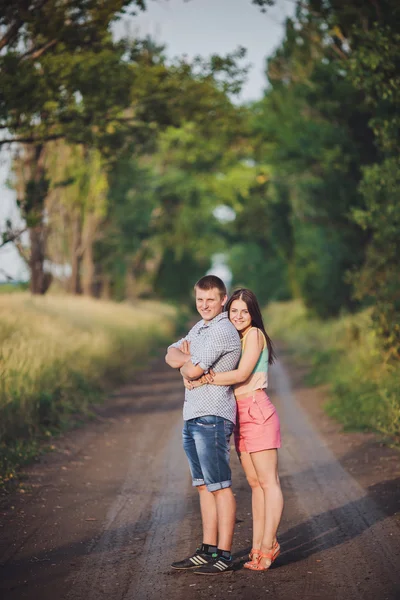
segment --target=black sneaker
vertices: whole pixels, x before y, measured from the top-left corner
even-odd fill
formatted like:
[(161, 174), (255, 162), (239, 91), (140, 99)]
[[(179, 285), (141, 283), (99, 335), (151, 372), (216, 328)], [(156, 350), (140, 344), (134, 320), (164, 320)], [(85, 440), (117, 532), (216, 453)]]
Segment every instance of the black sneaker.
[(173, 569), (182, 570), (194, 569), (195, 568), (205, 566), (214, 561), (217, 554), (212, 555), (202, 551), (202, 548), (197, 548), (195, 554), (183, 560), (172, 563), (171, 566)]
[(217, 555), (218, 556), (213, 555), (214, 559), (207, 564), (200, 567), (193, 571), (194, 574), (217, 575), (229, 571), (233, 569), (233, 559), (227, 559)]

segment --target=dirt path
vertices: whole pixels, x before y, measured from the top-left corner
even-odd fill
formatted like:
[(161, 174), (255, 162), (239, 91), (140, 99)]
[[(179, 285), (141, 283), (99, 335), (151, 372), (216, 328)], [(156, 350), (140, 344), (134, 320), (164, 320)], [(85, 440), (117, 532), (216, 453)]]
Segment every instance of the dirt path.
[[(284, 367), (281, 363), (273, 370), (271, 397), (276, 402), (282, 421), (284, 446), (280, 453), (281, 474), (286, 504), (279, 537), (284, 552), (268, 573), (251, 573), (239, 568), (251, 545), (250, 493), (236, 456), (232, 455), (234, 487), (238, 503), (237, 525), (234, 542), (237, 570), (217, 577), (199, 577), (189, 573), (170, 571), (170, 562), (188, 554), (199, 540), (200, 526), (196, 493), (191, 489), (186, 461), (180, 444), (182, 391), (179, 376), (158, 361), (148, 373), (144, 373), (136, 383), (120, 391), (106, 408), (101, 409), (95, 422), (66, 436), (58, 444), (58, 451), (44, 458), (29, 471), (24, 493), (17, 493), (2, 502), (0, 530), (0, 596), (6, 600), (162, 600), (221, 598), (290, 600), (294, 599), (337, 600), (398, 600), (400, 596), (400, 530), (397, 512), (400, 508), (400, 478), (399, 455), (388, 449), (380, 449), (372, 436), (344, 435), (310, 404), (310, 398), (317, 393), (306, 389), (293, 368), (292, 384)], [(374, 455), (369, 475), (361, 458), (369, 452)], [(377, 456), (385, 459), (379, 466)]]

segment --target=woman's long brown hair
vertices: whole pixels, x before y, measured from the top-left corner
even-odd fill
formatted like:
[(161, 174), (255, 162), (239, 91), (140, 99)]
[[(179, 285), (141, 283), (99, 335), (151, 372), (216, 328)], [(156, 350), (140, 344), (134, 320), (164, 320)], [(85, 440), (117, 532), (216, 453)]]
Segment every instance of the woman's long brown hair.
[(251, 318), (252, 326), (256, 327), (262, 331), (266, 339), (268, 351), (268, 363), (273, 364), (277, 357), (271, 339), (268, 335), (265, 328), (259, 304), (255, 295), (251, 290), (245, 288), (241, 288), (234, 291), (225, 306), (225, 310), (229, 313), (232, 302), (239, 299), (246, 303)]

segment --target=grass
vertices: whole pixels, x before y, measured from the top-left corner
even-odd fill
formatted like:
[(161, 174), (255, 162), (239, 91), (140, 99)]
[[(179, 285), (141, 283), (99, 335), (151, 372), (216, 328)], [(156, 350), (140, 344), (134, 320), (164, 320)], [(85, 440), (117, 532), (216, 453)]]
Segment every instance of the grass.
[(395, 445), (400, 445), (400, 396), (399, 391), (400, 365), (387, 364), (383, 360), (378, 344), (371, 326), (369, 311), (325, 321), (309, 317), (305, 308), (299, 301), (271, 304), (265, 312), (266, 322), (272, 337), (282, 340), (293, 354), (310, 365), (309, 383), (316, 384), (328, 383), (330, 392), (326, 408), (327, 413), (342, 423), (346, 430), (365, 430), (378, 432)]
[(16, 293), (17, 292), (25, 291), (29, 289), (29, 283), (21, 282), (10, 283), (0, 282), (0, 294)]
[(55, 296), (33, 297), (26, 293), (0, 294), (0, 486), (14, 477), (18, 468), (37, 453), (41, 441), (74, 424), (90, 413), (90, 404), (100, 401), (106, 390), (128, 380), (134, 371), (146, 362), (154, 349), (172, 337), (176, 313), (173, 308), (160, 303), (147, 301), (131, 305), (100, 301), (81, 297)]

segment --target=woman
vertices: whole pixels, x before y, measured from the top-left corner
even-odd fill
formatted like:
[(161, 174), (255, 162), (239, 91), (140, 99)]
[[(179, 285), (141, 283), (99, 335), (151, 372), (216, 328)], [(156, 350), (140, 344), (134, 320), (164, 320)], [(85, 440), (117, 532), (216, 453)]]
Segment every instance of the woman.
[(210, 372), (196, 381), (185, 381), (185, 387), (191, 388), (210, 383), (214, 385), (233, 385), (237, 401), (238, 417), (235, 432), (235, 443), (237, 451), (252, 491), (253, 545), (249, 558), (244, 567), (251, 570), (263, 571), (268, 569), (281, 552), (276, 535), (280, 521), (283, 507), (283, 499), (278, 474), (277, 450), (281, 444), (279, 418), (273, 405), (266, 394), (268, 366), (274, 362), (275, 355), (271, 341), (265, 330), (259, 305), (254, 293), (247, 289), (239, 289), (233, 293), (225, 308), (229, 313), (229, 318), (239, 332), (242, 342), (242, 354), (237, 370), (221, 373)]

